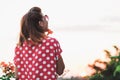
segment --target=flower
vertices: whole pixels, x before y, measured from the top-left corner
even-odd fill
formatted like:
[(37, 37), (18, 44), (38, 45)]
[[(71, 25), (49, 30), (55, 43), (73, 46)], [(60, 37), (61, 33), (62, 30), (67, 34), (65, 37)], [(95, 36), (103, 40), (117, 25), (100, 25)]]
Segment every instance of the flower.
[(10, 80), (10, 78), (15, 78), (15, 68), (14, 64), (10, 62), (7, 63), (3, 61), (1, 62), (0, 63), (0, 68), (2, 69), (2, 73), (3, 73), (1, 77), (0, 78), (0, 79), (5, 80)]
[(54, 32), (50, 29), (48, 29), (47, 32), (48, 32), (47, 35), (52, 34)]

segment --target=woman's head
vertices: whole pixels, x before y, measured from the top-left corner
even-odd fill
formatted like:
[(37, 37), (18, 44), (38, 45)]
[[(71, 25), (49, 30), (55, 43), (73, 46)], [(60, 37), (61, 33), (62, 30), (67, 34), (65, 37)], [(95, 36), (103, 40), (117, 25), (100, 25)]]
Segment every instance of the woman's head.
[(46, 19), (47, 17), (43, 15), (41, 9), (38, 7), (33, 7), (22, 17), (21, 22), (21, 28), (19, 41), (19, 45), (23, 45), (22, 44), (26, 39), (27, 41), (29, 37), (31, 39), (33, 43), (37, 43), (42, 39), (40, 38), (44, 38), (46, 30), (47, 32), (48, 30), (48, 21)]

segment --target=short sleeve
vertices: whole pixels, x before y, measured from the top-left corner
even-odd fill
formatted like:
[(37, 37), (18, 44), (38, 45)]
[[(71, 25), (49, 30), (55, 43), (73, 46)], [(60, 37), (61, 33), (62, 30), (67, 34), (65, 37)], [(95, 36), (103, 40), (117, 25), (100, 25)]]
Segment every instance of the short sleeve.
[(62, 50), (59, 42), (57, 42), (59, 41), (55, 39), (54, 44), (55, 50), (56, 60), (58, 60), (61, 56)]

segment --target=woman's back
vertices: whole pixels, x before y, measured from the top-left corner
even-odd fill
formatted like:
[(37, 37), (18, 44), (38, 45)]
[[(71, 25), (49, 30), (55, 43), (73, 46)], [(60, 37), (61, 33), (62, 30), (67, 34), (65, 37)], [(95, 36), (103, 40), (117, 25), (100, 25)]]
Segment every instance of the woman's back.
[(61, 50), (59, 42), (54, 38), (49, 37), (44, 39), (43, 38), (42, 42), (36, 45), (32, 45), (32, 43), (30, 39), (26, 42), (25, 41), (21, 47), (17, 46), (15, 50), (15, 55), (16, 53), (15, 59), (14, 57), (15, 64), (17, 67), (17, 73), (18, 71), (17, 75), (19, 76), (19, 80), (56, 80), (57, 78), (56, 67), (56, 63), (57, 61), (60, 57), (62, 50)]

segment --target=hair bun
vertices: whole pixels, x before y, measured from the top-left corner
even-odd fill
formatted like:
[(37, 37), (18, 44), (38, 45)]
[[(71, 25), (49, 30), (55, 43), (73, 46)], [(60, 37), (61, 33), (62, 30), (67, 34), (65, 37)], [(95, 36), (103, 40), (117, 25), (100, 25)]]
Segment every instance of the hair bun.
[(34, 13), (34, 12), (41, 13), (41, 9), (38, 7), (32, 7), (29, 12)]

